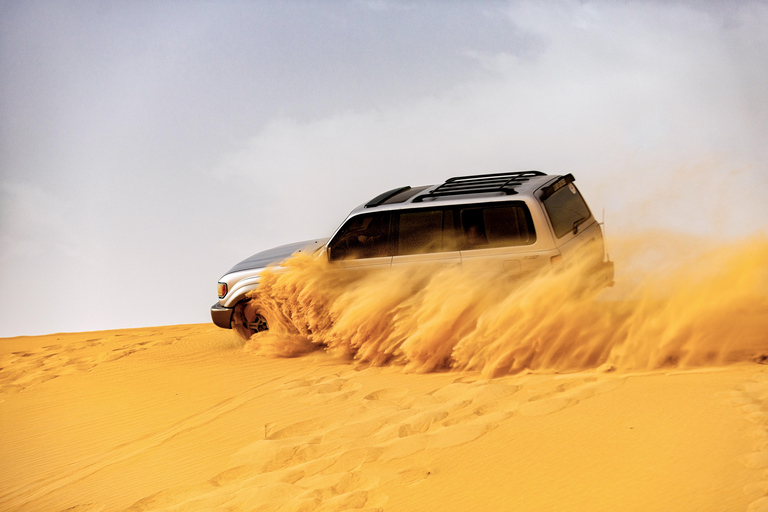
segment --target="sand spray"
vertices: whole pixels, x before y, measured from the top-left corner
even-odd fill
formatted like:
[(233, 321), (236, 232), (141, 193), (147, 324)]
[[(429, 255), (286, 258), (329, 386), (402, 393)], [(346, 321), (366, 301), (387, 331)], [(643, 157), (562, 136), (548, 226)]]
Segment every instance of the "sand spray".
[(704, 240), (673, 233), (655, 232), (610, 240), (616, 263), (616, 288), (590, 289), (582, 280), (583, 270), (578, 264), (522, 280), (491, 273), (472, 273), (457, 267), (424, 266), (351, 271), (333, 266), (324, 258), (298, 254), (264, 275), (259, 289), (251, 294), (252, 306), (267, 318), (271, 330), (253, 335), (245, 349), (277, 357), (293, 357), (318, 349), (373, 365), (404, 365), (407, 371), (426, 372), (449, 369), (481, 371), (486, 377), (529, 371), (631, 370), (714, 366), (768, 357), (768, 236), (760, 233), (739, 241)]

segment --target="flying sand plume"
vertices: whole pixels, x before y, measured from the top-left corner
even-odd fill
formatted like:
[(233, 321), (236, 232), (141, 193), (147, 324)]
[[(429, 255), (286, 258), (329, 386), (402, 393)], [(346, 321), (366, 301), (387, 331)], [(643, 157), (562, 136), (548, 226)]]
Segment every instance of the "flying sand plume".
[[(768, 238), (759, 234), (738, 243), (720, 244), (718, 249), (696, 255), (676, 254), (677, 266), (642, 277), (635, 288), (614, 299), (615, 292), (584, 289), (577, 266), (522, 281), (500, 279), (498, 275), (473, 274), (457, 268), (421, 267), (354, 272), (333, 267), (325, 259), (302, 255), (290, 258), (278, 272), (266, 271), (252, 303), (270, 322), (270, 331), (254, 334), (246, 348), (267, 355), (289, 357), (320, 349), (374, 365), (403, 364), (408, 371), (423, 372), (447, 369), (481, 371), (486, 377), (530, 370), (546, 371), (621, 370), (709, 366), (759, 358), (768, 354)], [(629, 256), (625, 266), (647, 253), (661, 235), (636, 240), (624, 249)]]

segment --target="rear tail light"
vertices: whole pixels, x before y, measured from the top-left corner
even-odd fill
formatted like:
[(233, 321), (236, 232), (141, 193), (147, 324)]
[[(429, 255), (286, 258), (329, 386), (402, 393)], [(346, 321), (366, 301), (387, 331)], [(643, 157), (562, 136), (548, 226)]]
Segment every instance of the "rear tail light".
[(553, 267), (559, 267), (562, 263), (562, 255), (556, 255), (551, 257), (551, 263)]
[(221, 298), (225, 297), (228, 291), (228, 285), (225, 283), (219, 282), (218, 285), (218, 297)]

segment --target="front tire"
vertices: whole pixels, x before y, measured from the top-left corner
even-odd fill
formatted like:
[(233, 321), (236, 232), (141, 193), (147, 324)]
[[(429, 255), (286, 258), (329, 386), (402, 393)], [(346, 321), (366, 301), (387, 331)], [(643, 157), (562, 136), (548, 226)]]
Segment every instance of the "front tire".
[(267, 320), (258, 310), (255, 304), (252, 301), (246, 300), (237, 304), (234, 310), (233, 319), (233, 329), (242, 339), (249, 340), (254, 333), (266, 331), (269, 329)]

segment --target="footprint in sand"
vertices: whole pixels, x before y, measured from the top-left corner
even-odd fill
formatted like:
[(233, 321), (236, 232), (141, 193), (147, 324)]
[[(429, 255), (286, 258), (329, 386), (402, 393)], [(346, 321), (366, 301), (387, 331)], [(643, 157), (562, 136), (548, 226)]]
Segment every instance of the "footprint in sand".
[(427, 432), (433, 424), (445, 419), (449, 414), (449, 412), (444, 410), (439, 410), (435, 411), (430, 411), (418, 414), (411, 418), (409, 422), (404, 424), (400, 425), (399, 429), (398, 436), (402, 438), (414, 434), (418, 434)]
[(398, 484), (410, 486), (421, 482), (433, 475), (433, 471), (424, 467), (417, 467), (404, 470), (399, 472), (396, 481)]
[(616, 389), (624, 384), (625, 378), (615, 378), (600, 380), (594, 377), (583, 379), (577, 379), (559, 384), (554, 389), (541, 391), (529, 397), (528, 402), (521, 405), (519, 409), (520, 414), (524, 416), (537, 416), (551, 414), (576, 405), (582, 401), (597, 395)]
[(370, 393), (364, 397), (364, 400), (374, 401), (383, 400), (390, 400), (399, 399), (404, 397), (408, 395), (408, 390), (400, 388), (384, 388)]
[(561, 397), (556, 396), (542, 399), (536, 399), (521, 405), (519, 409), (520, 414), (524, 416), (540, 416), (554, 413), (577, 404), (578, 400)]
[[(296, 379), (298, 380), (289, 381), (285, 383), (281, 386), (281, 393), (296, 396), (300, 393), (305, 394), (309, 393), (309, 388), (312, 384), (312, 382), (308, 380), (304, 379)], [(295, 393), (285, 393), (288, 391), (298, 391)]]
[[(67, 344), (56, 344), (44, 346), (40, 350), (14, 352), (0, 361), (0, 393), (15, 393), (60, 376), (90, 370), (102, 363), (115, 361), (151, 347), (172, 343), (173, 340), (146, 341), (134, 344), (125, 344), (131, 337), (120, 340), (124, 345), (111, 348), (110, 345), (119, 345), (116, 340), (119, 335), (109, 338), (95, 338)], [(94, 350), (95, 346), (101, 350)]]
[(329, 404), (343, 402), (355, 395), (362, 385), (358, 383), (350, 384), (349, 379), (340, 377), (338, 375), (326, 376), (311, 380), (303, 379), (299, 379), (287, 382), (282, 385), (280, 392), (283, 396), (290, 397), (307, 397), (310, 404)]
[(314, 386), (313, 390), (318, 394), (323, 394), (334, 393), (340, 391), (348, 381), (345, 379), (341, 379), (337, 378), (327, 382), (320, 383)]
[(315, 433), (332, 423), (333, 419), (321, 417), (302, 421), (280, 428), (265, 426), (265, 438), (271, 440), (284, 439), (294, 437), (306, 436)]
[(624, 382), (620, 379), (566, 378), (555, 380), (508, 378), (487, 380), (468, 375), (459, 377), (449, 384), (427, 393), (415, 393), (403, 388), (383, 388), (361, 393), (362, 383), (356, 379), (358, 372), (329, 375), (314, 379), (296, 379), (276, 386), (279, 393), (306, 402), (343, 398), (354, 401), (343, 416), (311, 418), (291, 423), (272, 423), (265, 425), (264, 438), (244, 447), (231, 457), (232, 467), (199, 485), (184, 489), (169, 490), (136, 503), (133, 510), (156, 508), (195, 510), (221, 509), (264, 510), (373, 510), (386, 504), (386, 497), (375, 493), (381, 487), (378, 478), (366, 476), (366, 465), (410, 458), (411, 462), (388, 478), (402, 486), (417, 485), (433, 475), (428, 466), (414, 466), (412, 456), (470, 443), (513, 418), (517, 414), (531, 416), (550, 414), (617, 387)]
[(317, 384), (311, 388), (312, 392), (316, 394), (310, 398), (310, 404), (327, 404), (343, 402), (347, 400), (356, 394), (363, 385), (359, 383), (350, 383), (348, 379), (344, 378), (332, 378), (334, 379), (323, 382)]
[(358, 439), (370, 437), (387, 424), (386, 419), (374, 419), (366, 421), (361, 421), (346, 425), (332, 430), (327, 433), (323, 436), (324, 441), (338, 439)]
[(58, 355), (45, 350), (38, 352), (17, 352), (3, 358), (0, 370), (0, 393), (13, 394), (55, 378), (61, 375), (62, 359), (66, 362), (67, 358), (53, 357)]
[(414, 398), (409, 395), (408, 389), (398, 388), (385, 388), (367, 394), (363, 399), (366, 406), (371, 407), (385, 407), (394, 405), (400, 408), (410, 408), (414, 402)]

